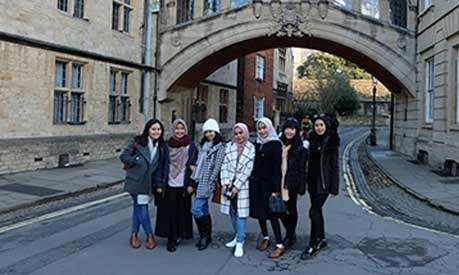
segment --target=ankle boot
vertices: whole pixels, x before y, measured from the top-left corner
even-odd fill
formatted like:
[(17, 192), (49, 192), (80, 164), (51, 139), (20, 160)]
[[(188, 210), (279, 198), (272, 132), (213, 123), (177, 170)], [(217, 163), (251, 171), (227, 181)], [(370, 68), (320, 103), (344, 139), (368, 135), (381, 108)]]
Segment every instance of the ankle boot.
[(138, 238), (137, 233), (132, 233), (134, 234), (131, 234), (129, 241), (131, 247), (135, 249), (140, 248), (141, 246), (141, 244)]
[(148, 234), (150, 235), (147, 235), (146, 244), (147, 245), (145, 245), (147, 249), (154, 249), (156, 245), (154, 237), (152, 234)]

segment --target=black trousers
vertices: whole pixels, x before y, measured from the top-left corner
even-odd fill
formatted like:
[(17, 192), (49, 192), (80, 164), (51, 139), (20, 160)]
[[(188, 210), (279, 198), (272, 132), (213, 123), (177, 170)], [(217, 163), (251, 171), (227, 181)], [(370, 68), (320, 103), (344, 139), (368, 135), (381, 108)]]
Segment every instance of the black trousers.
[[(274, 216), (272, 216), (269, 218), (272, 226), (273, 231), (275, 236), (276, 244), (282, 244), (282, 239), (280, 225), (279, 218)], [(267, 225), (267, 221), (265, 220), (258, 219), (260, 228), (262, 232), (263, 237), (267, 237), (268, 235)]]
[(325, 239), (325, 233), (324, 224), (323, 211), (322, 209), (324, 204), (328, 197), (328, 194), (311, 194), (310, 192), (310, 196), (311, 206), (309, 211), (310, 225), (310, 239), (309, 243), (310, 247), (316, 246), (320, 240)]
[(286, 230), (286, 236), (290, 238), (294, 236), (295, 234), (298, 221), (297, 200), (297, 194), (290, 194), (289, 192), (289, 200), (285, 203), (287, 211), (287, 212), (281, 215), (281, 220)]

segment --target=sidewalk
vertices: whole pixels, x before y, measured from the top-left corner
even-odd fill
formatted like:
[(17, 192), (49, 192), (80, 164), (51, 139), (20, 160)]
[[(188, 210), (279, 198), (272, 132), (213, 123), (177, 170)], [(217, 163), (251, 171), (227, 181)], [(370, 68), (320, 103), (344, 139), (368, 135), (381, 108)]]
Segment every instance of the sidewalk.
[(99, 188), (106, 187), (123, 182), (125, 173), (122, 169), (122, 165), (118, 158), (106, 160), (96, 161), (86, 163), (82, 166), (76, 167), (50, 169), (4, 175), (0, 175), (0, 213), (4, 213), (13, 210), (31, 206), (87, 192), (93, 191)]
[(446, 177), (442, 177), (431, 171), (432, 167), (413, 163), (410, 158), (388, 149), (388, 131), (384, 130), (378, 130), (378, 146), (373, 147), (368, 145), (369, 155), (375, 162), (378, 167), (400, 187), (418, 198), (427, 202), (433, 206), (459, 215), (459, 178)]

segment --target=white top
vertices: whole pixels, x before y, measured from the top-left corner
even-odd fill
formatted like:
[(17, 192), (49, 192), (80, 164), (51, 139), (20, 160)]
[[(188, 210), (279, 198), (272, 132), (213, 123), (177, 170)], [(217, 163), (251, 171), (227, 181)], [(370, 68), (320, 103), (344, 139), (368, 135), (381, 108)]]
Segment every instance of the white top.
[(184, 181), (186, 165), (181, 171), (179, 175), (175, 178), (172, 177), (169, 173), (168, 184), (171, 187), (183, 187), (184, 185)]

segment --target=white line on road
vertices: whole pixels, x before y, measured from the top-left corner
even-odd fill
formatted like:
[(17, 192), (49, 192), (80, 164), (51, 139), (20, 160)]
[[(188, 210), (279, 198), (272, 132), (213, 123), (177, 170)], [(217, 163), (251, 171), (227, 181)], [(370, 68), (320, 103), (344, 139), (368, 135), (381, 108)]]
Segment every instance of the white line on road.
[(34, 218), (0, 228), (0, 234), (29, 225), (39, 222), (58, 217), (67, 214), (84, 209), (101, 204), (120, 198), (124, 197), (128, 195), (127, 193), (122, 193), (98, 200), (86, 203), (57, 211), (50, 213)]
[(402, 224), (419, 229), (425, 230), (431, 232), (446, 235), (450, 237), (459, 238), (459, 235), (456, 235), (417, 225), (406, 222), (402, 220), (397, 219), (393, 217), (386, 216), (382, 216), (373, 211), (371, 207), (361, 198), (358, 191), (354, 180), (350, 170), (349, 159), (350, 151), (354, 144), (359, 141), (364, 137), (368, 135), (368, 131), (355, 139), (347, 145), (346, 145), (343, 156), (343, 164), (344, 179), (346, 183), (346, 188), (350, 196), (354, 203), (360, 206), (369, 213), (382, 218), (393, 221), (397, 223)]

